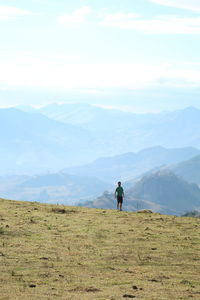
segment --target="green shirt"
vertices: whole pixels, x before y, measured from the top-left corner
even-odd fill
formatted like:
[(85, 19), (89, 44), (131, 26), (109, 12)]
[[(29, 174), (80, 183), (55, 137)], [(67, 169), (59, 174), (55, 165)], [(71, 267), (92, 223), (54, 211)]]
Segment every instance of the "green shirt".
[(117, 196), (118, 196), (122, 197), (123, 195), (123, 189), (120, 185), (120, 187), (117, 187), (116, 190)]

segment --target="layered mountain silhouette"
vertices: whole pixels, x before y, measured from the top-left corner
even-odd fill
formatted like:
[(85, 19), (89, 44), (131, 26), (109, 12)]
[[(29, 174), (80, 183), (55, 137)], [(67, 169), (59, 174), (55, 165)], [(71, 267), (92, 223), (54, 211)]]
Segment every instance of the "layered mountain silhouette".
[(171, 165), (164, 168), (165, 169), (171, 171), (180, 177), (186, 180), (186, 181), (195, 183), (199, 185), (200, 185), (200, 155), (199, 155), (187, 160), (186, 160), (177, 164)]
[[(130, 200), (127, 209), (131, 209), (141, 206), (154, 207), (155, 210), (168, 212), (195, 209), (198, 205), (198, 187), (185, 182), (194, 182), (199, 184), (200, 180), (199, 169), (200, 151), (196, 148), (200, 147), (200, 110), (191, 107), (173, 112), (166, 112), (158, 114), (136, 114), (86, 105), (73, 104), (59, 105), (55, 104), (38, 109), (27, 107), (0, 109), (0, 132), (1, 142), (0, 153), (1, 175), (0, 190), (3, 195), (10, 191), (10, 198), (15, 195), (19, 199), (29, 200), (34, 199), (40, 201), (52, 201), (59, 202), (62, 197), (65, 201), (90, 200), (101, 194), (105, 189), (112, 190), (112, 183), (118, 180), (134, 180), (129, 182), (128, 196)], [(167, 193), (163, 193), (163, 200), (159, 202), (162, 197), (159, 193), (159, 187), (166, 185), (165, 189), (176, 191), (175, 186), (172, 185), (172, 175), (158, 175), (155, 170), (165, 170), (175, 173), (174, 180), (179, 188), (175, 193), (177, 200)], [(104, 199), (107, 204), (111, 203), (115, 204), (115, 200), (110, 201), (110, 191)], [(149, 183), (150, 196), (141, 191)], [(165, 200), (165, 194), (173, 200), (169, 200), (170, 208)], [(9, 180), (4, 177), (9, 174), (16, 176), (9, 176)], [(154, 182), (150, 176), (156, 176)], [(151, 172), (146, 176), (142, 175), (147, 172)], [(66, 173), (64, 180), (61, 174)], [(25, 173), (27, 176), (17, 176)], [(136, 177), (141, 179), (135, 182)], [(154, 168), (154, 174), (150, 171)], [(173, 201), (178, 203), (176, 207)]]
[[(124, 210), (134, 211), (140, 209), (151, 209), (155, 212), (160, 212), (160, 213), (181, 215), (187, 211), (191, 210), (200, 209), (200, 191), (199, 187), (195, 184), (189, 183), (178, 177), (172, 173), (164, 171), (160, 171), (146, 176), (145, 176), (138, 181), (133, 187), (127, 190), (125, 194), (124, 205)], [(88, 207), (103, 208), (116, 208), (116, 201), (114, 198), (114, 193), (104, 192), (104, 194), (93, 201), (88, 201), (78, 205), (83, 205)]]
[(28, 176), (8, 176), (0, 177), (0, 193), (1, 197), (18, 200), (35, 201), (40, 201), (40, 202), (72, 204), (78, 200), (82, 201), (94, 198), (103, 192), (101, 190), (112, 189), (112, 185), (95, 178), (75, 176), (59, 172), (61, 173), (56, 173), (40, 175)]
[(122, 154), (128, 152), (134, 152), (157, 145), (169, 148), (186, 147), (190, 146), (200, 148), (200, 110), (192, 107), (172, 112), (165, 112), (157, 114), (137, 114), (119, 111), (111, 109), (105, 109), (89, 105), (77, 104), (65, 104), (63, 105), (53, 104), (37, 110), (37, 111), (46, 115), (51, 119), (55, 119), (60, 122), (64, 122), (68, 124), (78, 125), (93, 134), (93, 138), (95, 142), (96, 147), (93, 148), (96, 153), (96, 158), (104, 156), (110, 156)]
[(134, 178), (150, 170), (160, 166), (178, 163), (193, 157), (200, 153), (200, 150), (191, 147), (172, 149), (167, 149), (160, 146), (154, 147), (142, 150), (137, 153), (127, 153), (120, 155), (111, 157), (107, 157), (101, 158), (89, 164), (83, 166), (64, 169), (68, 173), (81, 176), (93, 176), (105, 181), (110, 182), (115, 182), (119, 180), (126, 181)]
[(33, 171), (37, 172), (55, 169), (61, 169), (65, 165), (80, 163), (93, 153), (93, 138), (89, 132), (80, 127), (55, 121), (41, 114), (24, 112), (11, 107), (10, 109), (0, 109), (0, 127), (1, 145), (0, 152), (1, 174), (8, 173), (30, 173)]

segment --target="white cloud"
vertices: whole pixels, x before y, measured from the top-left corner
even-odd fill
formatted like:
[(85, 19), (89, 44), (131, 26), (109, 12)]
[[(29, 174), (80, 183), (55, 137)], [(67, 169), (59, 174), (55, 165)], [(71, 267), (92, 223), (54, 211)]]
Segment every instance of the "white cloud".
[(84, 6), (70, 14), (68, 13), (65, 14), (58, 17), (58, 19), (59, 23), (66, 26), (67, 27), (73, 27), (85, 22), (87, 17), (91, 14), (92, 10), (91, 8), (87, 6)]
[(150, 0), (148, 1), (153, 2), (162, 5), (178, 8), (190, 10), (195, 11), (200, 11), (200, 1), (198, 0)]
[(164, 72), (163, 73), (158, 80), (157, 83), (162, 86), (172, 87), (179, 88), (193, 88), (200, 87), (200, 68), (197, 70), (190, 69), (184, 68), (186, 69), (182, 68), (176, 69), (178, 68), (171, 68), (173, 69), (169, 69)]
[(27, 10), (21, 9), (11, 6), (6, 6), (0, 5), (0, 20), (10, 20), (20, 16), (30, 15), (34, 14), (32, 12)]
[(130, 14), (109, 14), (104, 17), (100, 23), (100, 25), (107, 27), (112, 27), (124, 29), (134, 30), (141, 31), (148, 34), (200, 34), (200, 17), (193, 18), (189, 18), (167, 15), (161, 16), (154, 19), (144, 19), (136, 17), (131, 17)]
[(131, 20), (135, 18), (139, 18), (140, 16), (139, 14), (135, 13), (123, 13), (119, 12), (119, 13), (108, 14), (104, 13), (105, 14), (100, 14), (99, 17), (103, 18), (103, 21), (106, 22), (120, 22), (127, 21)]
[[(143, 18), (140, 14), (136, 13), (125, 13), (121, 12), (113, 13), (106, 13), (102, 13), (96, 14), (100, 21), (95, 22), (101, 26), (117, 28), (130, 30), (134, 30), (143, 32), (147, 34), (200, 34), (200, 17), (185, 17), (174, 15), (163, 15), (153, 18)], [(59, 23), (67, 27), (75, 27), (82, 23), (86, 22), (88, 16), (92, 14), (92, 10), (89, 6), (84, 6), (79, 9), (75, 11), (70, 14), (69, 13), (58, 17)], [(200, 9), (200, 1), (190, 0), (189, 4), (187, 4), (187, 1), (181, 0), (149, 0), (149, 1), (157, 3), (164, 5), (169, 5), (177, 7), (186, 7), (196, 10)]]
[(156, 67), (153, 68), (140, 65), (128, 65), (114, 64), (110, 65), (106, 64), (66, 64), (51, 62), (46, 62), (42, 60), (30, 60), (30, 62), (24, 61), (0, 63), (0, 84), (12, 86), (32, 86), (52, 88), (63, 89), (95, 89), (124, 88), (135, 89), (142, 88), (145, 86), (151, 85), (156, 78), (156, 74), (159, 73)]
[(55, 59), (55, 60), (42, 57), (35, 57), (34, 54), (29, 54), (25, 55), (24, 53), (16, 57), (0, 55), (0, 86), (5, 87), (38, 87), (61, 90), (80, 89), (102, 90), (117, 89), (142, 90), (146, 88), (159, 86), (180, 87), (200, 87), (200, 65), (195, 65), (185, 64), (174, 66), (164, 64), (162, 65), (155, 65), (151, 64), (147, 65), (143, 64), (72, 64)]

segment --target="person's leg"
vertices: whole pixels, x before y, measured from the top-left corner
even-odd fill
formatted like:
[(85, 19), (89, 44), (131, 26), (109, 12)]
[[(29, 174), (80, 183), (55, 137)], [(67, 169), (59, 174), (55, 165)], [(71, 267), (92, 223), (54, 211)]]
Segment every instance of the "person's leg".
[(124, 197), (120, 197), (120, 211), (122, 211), (123, 198)]
[(117, 210), (119, 210), (119, 201), (117, 199)]

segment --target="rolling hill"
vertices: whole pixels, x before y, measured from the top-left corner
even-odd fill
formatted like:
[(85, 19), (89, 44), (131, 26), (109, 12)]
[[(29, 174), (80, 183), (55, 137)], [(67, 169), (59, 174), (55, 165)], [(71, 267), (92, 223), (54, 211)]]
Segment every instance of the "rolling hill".
[(82, 299), (93, 300), (99, 299), (106, 300), (111, 299), (116, 300), (133, 298), (149, 300), (156, 299), (198, 299), (200, 294), (200, 286), (198, 278), (200, 277), (199, 249), (200, 241), (200, 219), (143, 213), (121, 212), (114, 210), (105, 210), (53, 205), (46, 205), (33, 202), (22, 202), (0, 199), (0, 298), (16, 300), (61, 299), (71, 299), (78, 300)]
[[(191, 211), (200, 208), (200, 188), (196, 184), (187, 182), (173, 174), (165, 171), (160, 171), (143, 177), (130, 188), (125, 190), (124, 209), (130, 211), (135, 211), (139, 209), (150, 209), (157, 212), (168, 214), (182, 215), (187, 211)], [(107, 208), (112, 209), (116, 208), (116, 201), (114, 198), (114, 193), (104, 192), (104, 194), (92, 201), (88, 201), (84, 203), (79, 203), (80, 206), (83, 206), (97, 208)]]

